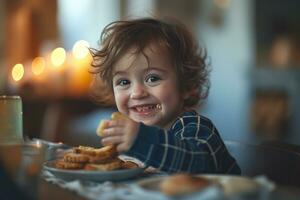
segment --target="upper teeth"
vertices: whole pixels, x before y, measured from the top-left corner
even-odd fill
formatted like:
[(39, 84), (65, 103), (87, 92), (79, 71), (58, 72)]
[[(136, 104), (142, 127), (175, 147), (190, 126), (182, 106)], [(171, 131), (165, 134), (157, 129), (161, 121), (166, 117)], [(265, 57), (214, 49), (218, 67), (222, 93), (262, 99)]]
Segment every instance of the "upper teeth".
[(161, 109), (161, 105), (159, 104), (156, 105), (152, 105), (142, 106), (138, 106), (136, 107), (137, 111), (141, 112), (150, 110), (151, 109), (156, 109), (154, 108)]

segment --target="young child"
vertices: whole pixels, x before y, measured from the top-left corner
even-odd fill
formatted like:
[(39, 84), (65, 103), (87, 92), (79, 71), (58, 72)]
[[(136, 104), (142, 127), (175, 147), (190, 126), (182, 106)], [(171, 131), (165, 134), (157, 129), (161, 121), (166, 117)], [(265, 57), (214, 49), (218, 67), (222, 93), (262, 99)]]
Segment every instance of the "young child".
[[(113, 22), (106, 27), (102, 33), (100, 50), (92, 50), (94, 60), (93, 65), (105, 87), (109, 89), (119, 111), (129, 119), (106, 120), (102, 140), (102, 145), (116, 145), (119, 152), (135, 157), (148, 165), (163, 171), (170, 172), (240, 174), (240, 169), (235, 160), (228, 152), (216, 128), (209, 119), (198, 114), (195, 110), (200, 100), (207, 96), (208, 88), (208, 67), (206, 63), (206, 53), (203, 49), (199, 49), (196, 41), (186, 27), (177, 21), (173, 20), (166, 21), (149, 18)], [(105, 93), (102, 87), (101, 92)]]

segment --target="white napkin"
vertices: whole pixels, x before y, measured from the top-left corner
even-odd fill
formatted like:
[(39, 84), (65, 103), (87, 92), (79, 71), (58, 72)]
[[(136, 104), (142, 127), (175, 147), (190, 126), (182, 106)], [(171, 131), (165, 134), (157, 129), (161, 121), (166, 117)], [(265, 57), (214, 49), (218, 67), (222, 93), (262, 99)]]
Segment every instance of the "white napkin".
[[(125, 183), (115, 183), (108, 181), (101, 183), (97, 183), (93, 182), (76, 180), (72, 181), (66, 181), (55, 177), (51, 172), (44, 170), (42, 174), (43, 178), (47, 181), (58, 185), (61, 187), (75, 192), (79, 195), (85, 198), (92, 200), (139, 200), (172, 200), (173, 198), (164, 195), (158, 192), (146, 190), (140, 187), (135, 184)], [(182, 197), (176, 197), (176, 200), (182, 200), (180, 199), (188, 200), (192, 200), (197, 199), (206, 200), (223, 199), (223, 192), (217, 187), (208, 187), (208, 188), (197, 193), (193, 193), (192, 195)]]
[(130, 188), (127, 184), (115, 183), (107, 181), (102, 183), (98, 183), (87, 181), (82, 181), (78, 180), (68, 181), (63, 180), (56, 177), (50, 172), (46, 170), (44, 170), (42, 174), (43, 178), (47, 181), (58, 185), (63, 188), (76, 192), (79, 195), (84, 197), (88, 199), (95, 200), (101, 199), (105, 200), (118, 199), (125, 199), (122, 197), (126, 197), (130, 192)]
[[(227, 187), (219, 188), (221, 187), (212, 186), (200, 191), (187, 196), (172, 198), (164, 195), (159, 192), (147, 190), (144, 189), (135, 184), (128, 182), (113, 182), (107, 181), (102, 183), (98, 183), (89, 181), (79, 181), (81, 180), (67, 181), (63, 180), (56, 177), (50, 172), (44, 169), (42, 175), (46, 181), (59, 185), (61, 187), (75, 192), (79, 195), (85, 198), (92, 200), (142, 200), (169, 200), (173, 199), (180, 200), (195, 200), (199, 199), (203, 200), (224, 199), (251, 199), (254, 194), (256, 199), (269, 199), (270, 192), (275, 189), (275, 184), (269, 180), (266, 176), (260, 176), (253, 178), (254, 182), (260, 186), (255, 189), (255, 193), (251, 185), (247, 184), (243, 184), (243, 188), (241, 183), (238, 188), (236, 186), (237, 182), (234, 184), (229, 184), (228, 180), (224, 179), (230, 187), (226, 188)], [(252, 194), (252, 196), (246, 195), (239, 195), (242, 194)], [(250, 193), (247, 193), (248, 189)], [(250, 198), (246, 197), (249, 196)]]

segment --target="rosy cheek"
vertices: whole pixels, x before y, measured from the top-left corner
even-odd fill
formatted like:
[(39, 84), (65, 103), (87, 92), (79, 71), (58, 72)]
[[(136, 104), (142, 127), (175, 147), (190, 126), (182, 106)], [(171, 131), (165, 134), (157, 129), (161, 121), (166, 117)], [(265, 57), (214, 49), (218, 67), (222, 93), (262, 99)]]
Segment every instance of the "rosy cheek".
[(121, 91), (115, 91), (115, 99), (117, 106), (119, 110), (124, 109), (125, 105), (126, 107), (127, 101), (127, 97), (126, 93), (125, 93)]
[(170, 102), (174, 101), (174, 98), (176, 98), (176, 94), (175, 93), (171, 91), (172, 92), (167, 92), (165, 91), (170, 91), (169, 88), (165, 88), (161, 90), (157, 93), (157, 97), (161, 100), (160, 101), (164, 102), (168, 102), (172, 101)]
[[(170, 107), (178, 106), (179, 101), (181, 101), (179, 96), (176, 90), (172, 90), (174, 91), (167, 93), (165, 92), (161, 93), (160, 98), (161, 96), (161, 102), (163, 102)], [(169, 90), (164, 90), (167, 91)]]

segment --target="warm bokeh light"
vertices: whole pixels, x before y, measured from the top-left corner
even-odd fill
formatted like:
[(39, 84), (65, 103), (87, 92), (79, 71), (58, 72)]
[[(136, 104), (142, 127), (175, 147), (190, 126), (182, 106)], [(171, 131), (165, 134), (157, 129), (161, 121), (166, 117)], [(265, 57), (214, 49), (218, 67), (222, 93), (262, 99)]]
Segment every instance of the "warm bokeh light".
[(80, 40), (76, 42), (73, 47), (72, 51), (74, 58), (78, 59), (82, 59), (86, 57), (88, 54), (89, 56), (89, 49), (88, 51), (89, 45), (88, 41)]
[(12, 76), (13, 80), (17, 81), (21, 80), (24, 75), (24, 66), (21, 64), (16, 64), (12, 69)]
[(42, 57), (36, 57), (32, 62), (32, 70), (33, 74), (38, 75), (42, 74), (44, 71), (46, 66), (46, 62), (44, 58)]
[(66, 59), (66, 52), (63, 48), (59, 47), (59, 48), (54, 49), (51, 54), (51, 63), (55, 66), (57, 67), (63, 65)]

